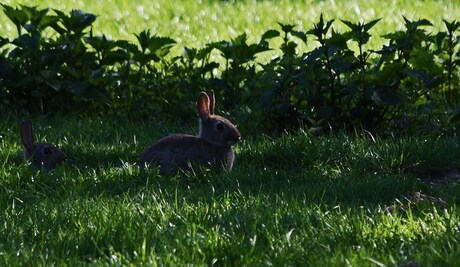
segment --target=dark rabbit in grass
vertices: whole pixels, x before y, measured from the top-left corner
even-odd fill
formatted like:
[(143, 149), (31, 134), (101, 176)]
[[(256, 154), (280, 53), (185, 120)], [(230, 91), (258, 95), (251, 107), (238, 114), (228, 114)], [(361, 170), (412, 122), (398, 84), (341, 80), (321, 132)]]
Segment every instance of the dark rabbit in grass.
[(177, 171), (177, 169), (188, 169), (190, 165), (195, 163), (208, 164), (217, 164), (219, 169), (223, 169), (232, 170), (234, 159), (233, 145), (240, 141), (241, 136), (235, 125), (228, 120), (220, 116), (214, 114), (215, 100), (214, 92), (212, 90), (209, 95), (204, 92), (199, 93), (197, 105), (199, 117), (199, 135), (195, 136), (182, 134), (175, 134), (162, 138), (145, 151), (138, 164), (142, 167), (152, 164), (160, 167), (160, 173), (165, 174), (171, 171)]
[(24, 121), (21, 125), (21, 139), (24, 146), (24, 161), (30, 160), (32, 165), (36, 167), (43, 167), (47, 169), (53, 169), (66, 160), (67, 156), (60, 150), (56, 147), (50, 144), (46, 143), (35, 143), (33, 135), (32, 124), (30, 121)]

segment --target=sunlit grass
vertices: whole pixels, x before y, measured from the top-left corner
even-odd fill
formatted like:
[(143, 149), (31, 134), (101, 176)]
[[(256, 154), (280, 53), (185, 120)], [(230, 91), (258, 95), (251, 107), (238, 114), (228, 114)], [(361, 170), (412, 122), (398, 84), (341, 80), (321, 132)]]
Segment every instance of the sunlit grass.
[[(183, 46), (200, 47), (204, 44), (215, 41), (228, 40), (244, 32), (248, 34), (250, 42), (257, 42), (264, 31), (278, 27), (277, 22), (297, 25), (297, 30), (306, 31), (312, 28), (313, 23), (317, 22), (322, 12), (326, 19), (336, 19), (334, 27), (340, 31), (347, 29), (339, 20), (360, 21), (368, 21), (378, 18), (383, 20), (372, 30), (376, 36), (403, 28), (404, 24), (403, 15), (412, 21), (422, 18), (430, 20), (434, 25), (434, 30), (443, 27), (442, 18), (449, 21), (457, 19), (460, 12), (460, 1), (401, 1), (393, 0), (389, 1), (367, 0), (341, 1), (334, 0), (320, 1), (290, 1), (286, 0), (274, 1), (195, 1), (171, 1), (167, 0), (151, 1), (142, 0), (138, 1), (111, 0), (105, 1), (61, 1), (57, 0), (41, 1), (34, 0), (28, 1), (19, 1), (5, 0), (4, 3), (10, 5), (25, 4), (31, 6), (37, 5), (41, 8), (53, 8), (65, 11), (73, 9), (80, 9), (98, 15), (94, 28), (95, 34), (103, 34), (114, 39), (125, 39), (134, 40), (134, 34), (146, 29), (150, 29), (159, 35), (171, 37)], [(0, 15), (0, 33), (5, 33), (11, 36), (15, 28), (4, 15)], [(382, 44), (383, 40), (371, 40), (372, 45)]]

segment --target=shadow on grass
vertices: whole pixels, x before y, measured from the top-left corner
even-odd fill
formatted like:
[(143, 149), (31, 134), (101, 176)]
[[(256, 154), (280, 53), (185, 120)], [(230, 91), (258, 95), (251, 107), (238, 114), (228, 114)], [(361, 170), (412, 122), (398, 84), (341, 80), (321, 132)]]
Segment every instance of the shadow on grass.
[[(94, 165), (81, 167), (67, 163), (57, 170), (51, 171), (29, 169), (26, 165), (18, 167), (18, 176), (9, 181), (10, 190), (16, 191), (15, 195), (21, 199), (39, 200), (45, 198), (63, 201), (68, 197), (95, 198), (111, 198), (126, 195), (133, 196), (143, 193), (155, 194), (159, 191), (168, 192), (162, 195), (169, 201), (174, 201), (177, 196), (190, 203), (208, 202), (227, 194), (242, 194), (248, 196), (263, 196), (274, 201), (278, 198), (282, 198), (286, 201), (300, 201), (306, 204), (350, 207), (367, 206), (393, 206), (397, 201), (415, 199), (418, 193), (420, 199), (443, 205), (458, 201), (452, 196), (441, 194), (446, 187), (459, 185), (457, 172), (441, 173), (433, 172), (415, 175), (402, 173), (396, 174), (375, 173), (371, 174), (366, 173), (296, 169), (292, 170), (278, 169), (235, 168), (232, 172), (218, 172), (208, 169), (204, 169), (163, 177), (159, 175), (156, 168), (141, 169), (136, 165), (119, 160), (119, 165), (93, 163)], [(108, 159), (114, 159), (111, 155)]]

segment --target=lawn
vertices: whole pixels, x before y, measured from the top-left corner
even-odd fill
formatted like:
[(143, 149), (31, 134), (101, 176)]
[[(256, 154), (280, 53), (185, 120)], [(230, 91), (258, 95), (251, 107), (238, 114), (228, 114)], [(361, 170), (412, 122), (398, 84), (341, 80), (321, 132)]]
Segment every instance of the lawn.
[[(455, 266), (460, 258), (458, 197), (459, 187), (456, 176), (448, 173), (459, 166), (458, 141), (444, 138), (391, 138), (382, 140), (363, 134), (314, 137), (301, 132), (274, 138), (260, 136), (246, 139), (236, 147), (236, 166), (232, 172), (219, 173), (212, 169), (200, 169), (170, 177), (160, 177), (156, 169), (141, 170), (133, 164), (149, 144), (169, 131), (154, 124), (102, 118), (35, 119), (37, 139), (57, 143), (73, 161), (52, 172), (33, 169), (22, 163), (18, 129), (14, 119), (8, 119), (0, 124), (2, 168), (0, 174), (1, 238), (0, 263), (5, 266), (61, 263), (72, 265), (101, 264), (196, 265), (295, 265), (410, 266)], [(176, 131), (194, 133), (193, 127), (187, 127)]]
[[(437, 1), (399, 1), (395, 0), (385, 1), (386, 6), (382, 7), (382, 1), (375, 0), (331, 1), (298, 0), (260, 1), (251, 0), (245, 1), (220, 1), (216, 0), (184, 1), (170, 1), (166, 0), (152, 1), (142, 0), (134, 2), (121, 0), (101, 1), (64, 1), (54, 0), (44, 1), (40, 0), (22, 1), (4, 0), (3, 4), (14, 5), (19, 3), (42, 8), (53, 8), (64, 11), (79, 9), (95, 14), (99, 17), (94, 24), (94, 34), (103, 34), (114, 39), (122, 39), (135, 40), (134, 35), (146, 29), (150, 29), (159, 35), (173, 38), (181, 45), (191, 47), (200, 47), (207, 43), (233, 38), (244, 32), (248, 34), (250, 42), (258, 42), (262, 34), (268, 29), (278, 27), (277, 22), (296, 25), (298, 30), (304, 31), (311, 30), (313, 23), (318, 21), (319, 16), (322, 12), (326, 19), (336, 19), (334, 27), (339, 30), (347, 30), (346, 26), (338, 20), (348, 20), (354, 22), (362, 21), (367, 22), (377, 18), (383, 19), (372, 33), (378, 35), (404, 28), (404, 21), (402, 16), (406, 16), (409, 20), (428, 19), (434, 24), (435, 29), (443, 27), (442, 19), (450, 21), (458, 18), (460, 11), (460, 3), (456, 1), (445, 0)], [(16, 29), (5, 17), (0, 15), (0, 33), (8, 34)], [(371, 40), (371, 44), (375, 46), (381, 45), (383, 40)], [(107, 10), (109, 2), (110, 11)]]
[[(252, 129), (250, 121), (235, 121), (239, 126), (244, 140), (236, 145), (236, 162), (232, 172), (219, 172), (212, 168), (197, 168), (190, 172), (162, 177), (155, 168), (141, 169), (135, 165), (143, 150), (160, 137), (177, 132), (194, 134), (197, 130), (195, 121), (186, 123), (156, 120), (134, 119), (130, 116), (101, 114), (74, 116), (58, 114), (26, 116), (0, 112), (0, 205), (3, 211), (0, 217), (0, 266), (98, 265), (115, 265), (182, 266), (186, 265), (241, 266), (460, 266), (460, 236), (459, 189), (460, 152), (458, 138), (416, 135), (410, 136), (378, 137), (366, 132), (344, 133), (334, 132), (318, 136), (300, 130), (289, 134), (259, 135), (257, 129)], [(135, 7), (127, 1), (111, 1), (109, 13), (107, 1), (28, 1), (27, 4), (66, 10), (77, 8), (99, 15), (94, 27), (95, 33), (123, 39), (133, 38), (133, 34), (148, 28), (160, 35), (172, 37), (184, 46), (199, 46), (208, 42), (236, 36), (245, 31), (254, 42), (265, 31), (279, 22), (297, 24), (300, 30), (309, 29), (322, 12), (328, 19), (335, 18), (337, 27), (343, 27), (339, 19), (355, 21), (383, 18), (373, 30), (384, 33), (402, 26), (402, 14), (410, 19), (427, 18), (437, 27), (442, 27), (442, 19), (453, 20), (460, 11), (460, 5), (455, 1), (388, 1), (383, 9), (380, 1), (221, 1), (138, 1)], [(22, 147), (19, 136), (19, 122), (26, 117), (34, 122), (36, 140), (54, 142), (70, 157), (70, 161), (54, 171), (29, 168), (22, 160)], [(0, 14), (0, 33), (7, 35), (15, 29)], [(19, 2), (6, 0), (6, 4), (12, 5)]]

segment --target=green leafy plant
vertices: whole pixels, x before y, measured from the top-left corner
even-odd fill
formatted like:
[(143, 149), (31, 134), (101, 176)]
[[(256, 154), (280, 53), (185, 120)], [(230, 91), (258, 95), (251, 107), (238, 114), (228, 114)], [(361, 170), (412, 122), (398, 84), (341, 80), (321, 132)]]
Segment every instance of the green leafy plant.
[[(200, 48), (185, 46), (181, 55), (174, 55), (170, 52), (178, 45), (173, 38), (159, 36), (148, 29), (134, 35), (137, 43), (124, 40), (110, 40), (104, 35), (95, 37), (91, 28), (97, 16), (78, 10), (66, 12), (21, 5), (15, 8), (2, 4), (3, 11), (16, 27), (17, 36), (11, 40), (0, 37), (0, 105), (13, 111), (39, 113), (76, 111), (82, 107), (91, 112), (122, 113), (135, 117), (148, 118), (160, 116), (166, 120), (174, 119), (189, 122), (194, 113), (194, 101), (199, 90), (214, 90), (222, 100), (219, 108), (246, 120), (250, 119), (260, 130), (282, 132), (300, 128), (353, 130), (361, 129), (384, 134), (399, 132), (423, 131), (427, 133), (455, 133), (460, 116), (459, 69), (460, 56), (458, 31), (460, 23), (444, 21), (445, 31), (432, 34), (432, 23), (425, 19), (413, 21), (403, 17), (405, 29), (382, 35), (388, 42), (379, 49), (370, 49), (366, 46), (373, 37), (371, 32), (380, 19), (357, 23), (341, 20), (350, 31), (338, 32), (334, 29), (335, 20), (325, 20), (322, 14), (310, 30), (298, 31), (295, 25), (278, 23), (279, 28), (264, 31), (258, 43), (249, 43), (249, 37), (245, 32), (232, 39), (207, 44)], [(275, 55), (268, 61), (259, 60), (259, 55), (269, 52)], [(174, 109), (177, 105), (185, 108)]]

